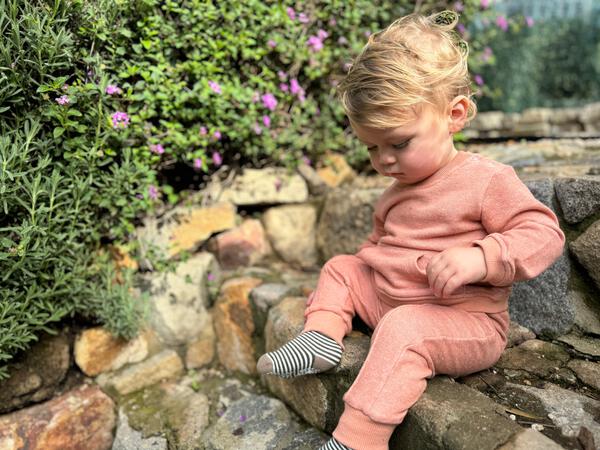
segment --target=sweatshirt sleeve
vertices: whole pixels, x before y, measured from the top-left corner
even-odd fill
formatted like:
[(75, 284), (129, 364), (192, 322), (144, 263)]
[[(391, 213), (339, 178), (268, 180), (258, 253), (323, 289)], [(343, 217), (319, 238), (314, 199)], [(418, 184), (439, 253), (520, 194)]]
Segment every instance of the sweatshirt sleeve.
[(359, 246), (358, 251), (368, 247), (376, 246), (380, 238), (384, 235), (384, 231), (383, 222), (374, 211), (372, 220), (373, 224), (373, 227), (371, 232), (366, 241)]
[(537, 200), (516, 174), (512, 166), (506, 166), (493, 176), (488, 186), (482, 203), (481, 220), (489, 235), (483, 239), (474, 241), (473, 245), (479, 246), (483, 251), (488, 273), (483, 281), (495, 286), (508, 286), (514, 282), (534, 278), (551, 265), (562, 253), (565, 241), (565, 237), (552, 210)]

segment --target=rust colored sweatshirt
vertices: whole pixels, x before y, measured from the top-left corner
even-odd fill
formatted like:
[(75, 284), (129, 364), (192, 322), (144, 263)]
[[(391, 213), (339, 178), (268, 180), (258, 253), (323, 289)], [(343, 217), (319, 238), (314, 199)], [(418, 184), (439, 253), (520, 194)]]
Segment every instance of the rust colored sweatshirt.
[[(405, 185), (395, 182), (380, 197), (375, 207), (373, 231), (366, 242), (360, 247), (357, 256), (374, 269), (373, 276), (380, 299), (391, 306), (409, 303), (435, 303), (455, 306), (469, 311), (493, 313), (506, 311), (512, 283), (533, 278), (550, 266), (562, 254), (565, 238), (552, 211), (536, 199), (517, 176), (513, 168), (477, 154), (459, 151), (452, 161), (428, 178), (414, 185)], [(445, 298), (435, 297), (430, 289), (425, 271), (430, 258), (436, 253), (455, 246), (478, 246), (483, 250), (488, 274), (481, 282), (464, 286)]]

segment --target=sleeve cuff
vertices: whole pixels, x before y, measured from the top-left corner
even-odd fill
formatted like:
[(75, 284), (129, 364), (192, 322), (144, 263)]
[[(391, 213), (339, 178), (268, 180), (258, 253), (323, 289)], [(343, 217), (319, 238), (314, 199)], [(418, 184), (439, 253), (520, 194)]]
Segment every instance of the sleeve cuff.
[(501, 242), (492, 235), (490, 235), (483, 239), (474, 241), (473, 245), (480, 247), (483, 251), (487, 270), (487, 273), (482, 282), (497, 286), (501, 286), (510, 285), (514, 279), (511, 275), (510, 265), (505, 257), (506, 253)]

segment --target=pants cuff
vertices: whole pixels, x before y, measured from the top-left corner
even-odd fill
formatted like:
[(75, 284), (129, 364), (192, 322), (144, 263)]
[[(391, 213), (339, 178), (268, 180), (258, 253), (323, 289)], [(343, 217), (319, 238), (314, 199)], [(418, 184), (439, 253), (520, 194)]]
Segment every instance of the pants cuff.
[(346, 325), (343, 319), (333, 312), (320, 310), (312, 312), (307, 316), (303, 331), (303, 332), (312, 331), (317, 331), (333, 339), (344, 349), (342, 341), (346, 333)]
[(344, 411), (335, 430), (334, 429), (333, 435), (338, 441), (353, 449), (362, 450), (388, 450), (388, 442), (397, 424), (386, 424), (373, 421), (366, 415), (360, 411), (351, 407), (346, 402)]

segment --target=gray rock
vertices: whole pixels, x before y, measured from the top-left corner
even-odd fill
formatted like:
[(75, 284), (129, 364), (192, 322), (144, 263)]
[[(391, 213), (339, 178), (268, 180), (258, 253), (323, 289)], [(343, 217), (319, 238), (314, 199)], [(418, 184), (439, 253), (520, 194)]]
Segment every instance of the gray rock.
[(151, 310), (150, 322), (162, 341), (169, 345), (178, 345), (193, 341), (198, 334), (199, 330), (210, 325), (210, 318), (207, 311), (209, 300), (207, 284), (207, 276), (209, 272), (215, 274), (219, 271), (215, 258), (211, 253), (203, 252), (195, 255), (185, 262), (180, 263), (177, 267), (175, 273), (154, 273), (145, 277), (142, 289), (149, 293)]
[(568, 334), (557, 338), (558, 341), (566, 343), (573, 347), (576, 351), (584, 355), (591, 356), (591, 357), (600, 358), (600, 339), (595, 338), (588, 336), (580, 336), (573, 334)]
[(329, 436), (313, 428), (310, 428), (304, 431), (295, 433), (292, 442), (286, 447), (282, 450), (315, 450), (319, 448), (323, 445), (329, 440)]
[(536, 278), (528, 281), (515, 283), (509, 301), (509, 309), (512, 320), (530, 329), (537, 335), (543, 334), (549, 336), (555, 336), (565, 333), (571, 329), (574, 323), (575, 311), (574, 305), (568, 301), (567, 293), (570, 269), (570, 265), (567, 255), (563, 254), (554, 264)]
[(288, 447), (292, 441), (297, 427), (284, 404), (279, 400), (263, 396), (252, 395), (241, 399), (231, 404), (215, 424), (208, 428), (204, 434), (203, 439), (206, 450), (229, 450), (233, 449), (242, 450), (280, 450)]
[(317, 252), (315, 238), (315, 231), (317, 216), (315, 206), (308, 204), (288, 205), (270, 208), (264, 213), (262, 218), (269, 241), (281, 259), (293, 265), (305, 268), (314, 267), (317, 262)]
[(9, 378), (0, 382), (0, 414), (22, 408), (30, 403), (39, 402), (52, 397), (67, 373), (70, 363), (70, 344), (67, 335), (63, 333), (54, 336), (44, 333), (35, 344), (18, 358), (11, 362), (9, 370)]
[(575, 324), (585, 333), (600, 335), (600, 305), (598, 300), (579, 291), (573, 290), (568, 293), (569, 300), (575, 307)]
[(229, 201), (237, 205), (247, 206), (252, 205), (272, 204), (295, 203), (305, 202), (308, 197), (308, 189), (306, 183), (300, 175), (296, 174), (291, 174), (284, 168), (268, 168), (264, 169), (245, 169), (243, 173), (235, 178), (231, 186), (224, 189), (220, 196), (220, 201)]
[(511, 321), (510, 324), (509, 331), (508, 329), (507, 343), (506, 347), (509, 348), (518, 345), (527, 340), (532, 339), (536, 337), (534, 333), (530, 330), (520, 325), (515, 322)]
[(577, 223), (582, 221), (594, 214), (600, 211), (600, 176), (590, 176), (592, 175), (573, 178), (560, 178), (555, 181), (555, 185), (556, 193), (562, 209), (565, 220), (570, 223)]
[(370, 189), (346, 188), (334, 189), (327, 194), (317, 229), (317, 245), (323, 259), (327, 260), (338, 254), (354, 254), (361, 243), (363, 243), (372, 230), (372, 217), (376, 201), (385, 189), (378, 188)]
[(119, 424), (116, 432), (115, 439), (113, 443), (112, 450), (168, 450), (167, 441), (164, 437), (158, 436), (154, 436), (146, 438), (142, 438), (142, 433), (130, 427), (128, 421), (128, 417), (121, 408), (119, 411)]
[(570, 242), (570, 248), (578, 260), (585, 268), (598, 287), (600, 288), (600, 219), (593, 224), (581, 235), (574, 241)]
[(577, 377), (589, 386), (593, 387), (595, 389), (600, 391), (600, 362), (595, 362), (582, 360), (578, 359), (575, 359), (569, 362), (568, 367), (576, 373)]
[[(291, 293), (294, 289), (287, 285), (274, 283), (265, 283), (253, 289), (250, 294), (250, 303), (257, 336), (263, 337), (269, 309), (279, 303), (285, 297)], [(257, 345), (257, 350), (260, 355), (264, 352), (264, 345)], [(265, 341), (261, 339), (261, 344)]]
[(486, 131), (499, 130), (503, 129), (504, 113), (499, 111), (491, 111), (487, 112), (479, 112), (470, 124), (469, 127), (475, 129), (479, 131)]
[(537, 431), (532, 429), (524, 429), (515, 435), (514, 435), (512, 439), (497, 449), (498, 450), (560, 450), (564, 448), (544, 435)]
[(544, 179), (528, 180), (523, 183), (528, 187), (528, 188), (536, 199), (541, 202), (552, 210), (556, 214), (556, 209), (554, 206), (555, 201), (554, 184), (553, 180), (549, 178), (542, 178)]
[(297, 169), (299, 174), (303, 177), (307, 184), (311, 195), (323, 195), (329, 188), (327, 184), (323, 180), (314, 169), (314, 168), (306, 164), (300, 164)]
[(548, 417), (560, 430), (563, 435), (569, 437), (577, 437), (582, 427), (587, 428), (592, 434), (596, 443), (600, 442), (600, 425), (595, 419), (595, 411), (600, 411), (600, 402), (589, 397), (563, 389), (551, 383), (545, 383), (543, 389), (541, 389), (529, 386), (515, 385), (508, 383), (507, 386), (519, 389), (534, 396), (539, 399), (548, 412)]

